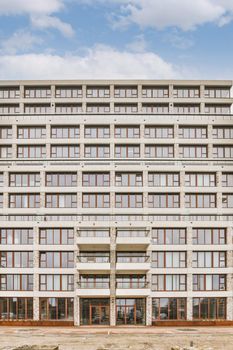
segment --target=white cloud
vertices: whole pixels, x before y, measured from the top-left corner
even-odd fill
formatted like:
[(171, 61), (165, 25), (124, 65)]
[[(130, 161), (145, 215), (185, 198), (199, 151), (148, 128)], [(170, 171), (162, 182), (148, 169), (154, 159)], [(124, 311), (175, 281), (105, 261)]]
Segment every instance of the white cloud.
[(40, 45), (43, 41), (41, 38), (25, 30), (18, 30), (10, 37), (4, 40), (0, 40), (0, 53), (3, 54), (14, 54), (31, 50), (34, 47)]
[(68, 37), (72, 37), (74, 34), (74, 32), (71, 25), (62, 21), (58, 18), (53, 16), (49, 16), (43, 15), (45, 16), (31, 16), (31, 22), (34, 27), (41, 29), (54, 28), (60, 31), (64, 36)]
[(93, 48), (88, 50), (85, 55), (71, 55), (63, 56), (48, 54), (35, 54), (13, 55), (6, 55), (0, 56), (0, 79), (128, 79), (157, 79), (186, 78), (188, 73), (193, 78), (197, 73), (192, 73), (181, 68), (176, 67), (172, 64), (164, 60), (153, 52), (137, 52), (119, 51), (110, 47), (98, 45)]

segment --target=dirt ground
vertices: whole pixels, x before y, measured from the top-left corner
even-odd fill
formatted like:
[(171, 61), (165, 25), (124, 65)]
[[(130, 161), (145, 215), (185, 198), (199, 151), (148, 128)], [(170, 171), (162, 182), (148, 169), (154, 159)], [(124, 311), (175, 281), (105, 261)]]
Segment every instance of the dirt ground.
[(64, 328), (20, 327), (0, 327), (0, 350), (8, 348), (12, 346), (33, 345), (59, 345), (59, 350), (171, 350), (171, 347), (176, 345), (188, 347), (193, 340), (194, 345), (202, 350), (233, 350), (233, 327), (204, 327), (200, 328), (196, 327), (183, 328), (173, 327), (163, 328), (159, 327), (121, 328), (91, 328), (87, 327), (73, 328)]

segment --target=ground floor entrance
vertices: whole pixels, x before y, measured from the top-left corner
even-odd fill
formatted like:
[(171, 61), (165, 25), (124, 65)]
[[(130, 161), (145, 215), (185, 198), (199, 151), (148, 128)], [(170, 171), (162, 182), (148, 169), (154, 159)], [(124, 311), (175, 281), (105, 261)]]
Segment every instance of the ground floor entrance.
[(120, 299), (116, 299), (116, 324), (119, 325), (145, 325), (146, 321), (146, 299), (144, 298), (118, 298)]
[(83, 298), (81, 299), (80, 300), (80, 324), (83, 325), (109, 325), (110, 323), (110, 303), (109, 299), (95, 298)]

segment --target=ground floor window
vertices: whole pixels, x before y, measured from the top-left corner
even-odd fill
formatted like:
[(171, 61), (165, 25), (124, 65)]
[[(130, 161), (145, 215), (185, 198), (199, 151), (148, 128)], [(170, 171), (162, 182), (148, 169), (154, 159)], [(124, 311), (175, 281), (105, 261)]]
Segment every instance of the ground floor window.
[(33, 298), (0, 298), (0, 319), (5, 320), (24, 320), (28, 319), (32, 320), (33, 318)]
[(226, 319), (226, 298), (194, 298), (193, 301), (193, 319)]
[(73, 320), (73, 298), (40, 298), (40, 319), (43, 320)]
[(109, 314), (110, 316), (110, 300), (106, 298), (81, 298), (80, 301), (80, 324), (83, 325), (109, 325), (110, 321)]
[(186, 319), (186, 298), (153, 298), (152, 301), (152, 321), (163, 320), (182, 320)]
[(121, 298), (123, 299), (117, 299), (116, 302), (116, 321), (117, 325), (122, 325), (126, 324), (131, 325), (141, 324), (141, 325), (145, 324), (146, 312), (146, 300), (143, 298), (138, 298), (132, 299), (134, 298), (125, 299)]

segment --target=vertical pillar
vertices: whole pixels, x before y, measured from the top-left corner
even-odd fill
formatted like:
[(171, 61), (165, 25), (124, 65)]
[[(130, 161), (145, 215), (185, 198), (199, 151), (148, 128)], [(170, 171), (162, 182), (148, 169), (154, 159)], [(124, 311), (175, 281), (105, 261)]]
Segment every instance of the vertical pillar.
[(110, 229), (110, 325), (115, 327), (116, 323), (116, 275), (116, 230), (113, 226)]
[(232, 246), (232, 239), (233, 231), (232, 227), (228, 227), (227, 230), (227, 246), (232, 248), (227, 252), (227, 267), (228, 267), (230, 271), (231, 272), (227, 274), (227, 282), (226, 280), (227, 286), (227, 291), (231, 293), (231, 296), (227, 297), (227, 307), (226, 316), (227, 320), (233, 320), (233, 292), (232, 294), (233, 286), (233, 274), (232, 276), (233, 269), (233, 265)]
[(74, 299), (74, 324), (75, 326), (79, 326), (80, 324), (80, 298), (77, 296), (75, 296)]
[(39, 305), (39, 298), (37, 295), (37, 294), (39, 290), (39, 252), (38, 248), (39, 240), (39, 227), (37, 226), (35, 227), (34, 228), (34, 235), (33, 248), (34, 252), (33, 261), (34, 270), (33, 281), (33, 289), (35, 293), (35, 295), (33, 299), (33, 320), (35, 321), (39, 320), (40, 316)]
[(148, 296), (146, 299), (146, 324), (147, 326), (151, 326), (152, 324), (152, 300), (151, 296)]
[(192, 302), (192, 277), (193, 279), (192, 272), (192, 251), (190, 246), (192, 245), (192, 227), (188, 225), (187, 230), (187, 274), (187, 320), (192, 320), (193, 311)]

